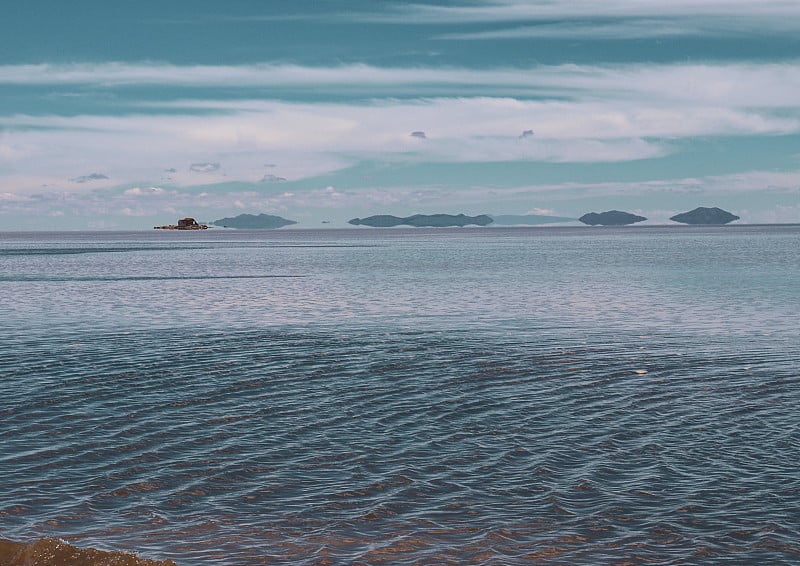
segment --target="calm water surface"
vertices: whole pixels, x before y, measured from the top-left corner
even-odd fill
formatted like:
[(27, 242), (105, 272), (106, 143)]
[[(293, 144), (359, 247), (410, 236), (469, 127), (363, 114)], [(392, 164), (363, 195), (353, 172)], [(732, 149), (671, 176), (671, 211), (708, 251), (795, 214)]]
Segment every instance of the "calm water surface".
[(0, 536), (21, 540), (53, 535), (82, 546), (138, 551), (146, 557), (175, 559), (179, 564), (488, 564), (747, 563), (792, 564), (800, 563), (800, 284), (800, 226), (714, 228), (406, 229), (0, 234)]

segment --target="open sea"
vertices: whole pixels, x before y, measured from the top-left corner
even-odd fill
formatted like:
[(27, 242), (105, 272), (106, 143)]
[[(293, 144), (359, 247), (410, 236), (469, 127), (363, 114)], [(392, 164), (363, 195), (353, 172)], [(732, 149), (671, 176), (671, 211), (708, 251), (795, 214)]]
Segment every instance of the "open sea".
[(673, 227), (604, 228), (382, 229), (170, 232), (0, 233), (0, 538), (26, 541), (55, 536), (78, 546), (139, 552), (140, 557), (175, 560), (179, 565), (334, 564), (799, 564), (800, 545), (800, 226)]

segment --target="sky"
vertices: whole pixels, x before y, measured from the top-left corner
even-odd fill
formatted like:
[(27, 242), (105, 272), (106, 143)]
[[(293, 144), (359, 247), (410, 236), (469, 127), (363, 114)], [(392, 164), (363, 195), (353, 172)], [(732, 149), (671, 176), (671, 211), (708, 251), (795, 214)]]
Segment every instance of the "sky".
[(270, 213), (298, 221), (297, 228), (344, 226), (348, 219), (376, 214), (546, 214), (576, 218), (589, 211), (624, 210), (647, 217), (652, 224), (668, 223), (669, 216), (701, 206), (720, 206), (750, 223), (800, 222), (800, 2), (789, 0), (455, 0), (404, 2), (372, 0), (102, 0), (28, 0), (4, 4), (0, 21), (0, 230), (148, 229), (190, 215), (203, 223), (243, 213)]

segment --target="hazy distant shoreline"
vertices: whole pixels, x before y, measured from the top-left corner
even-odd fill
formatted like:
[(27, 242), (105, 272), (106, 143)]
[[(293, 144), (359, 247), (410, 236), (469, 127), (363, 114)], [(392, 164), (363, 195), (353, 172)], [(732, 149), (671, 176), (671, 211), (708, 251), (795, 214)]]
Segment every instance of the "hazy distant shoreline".
[(1, 235), (38, 233), (45, 234), (58, 234), (101, 233), (106, 234), (121, 233), (144, 233), (160, 235), (170, 239), (170, 234), (180, 234), (189, 237), (207, 237), (211, 234), (225, 233), (229, 234), (246, 233), (274, 234), (304, 231), (325, 232), (336, 232), (349, 231), (353, 232), (376, 231), (423, 233), (429, 230), (438, 232), (450, 230), (462, 233), (510, 230), (531, 230), (538, 231), (577, 230), (586, 231), (619, 229), (632, 230), (648, 230), (664, 228), (694, 230), (708, 228), (738, 229), (764, 227), (789, 227), (800, 226), (800, 222), (794, 223), (739, 223), (722, 225), (708, 224), (691, 225), (674, 223), (664, 224), (642, 224), (619, 226), (588, 226), (577, 222), (568, 224), (526, 225), (508, 225), (428, 227), (397, 226), (393, 227), (359, 227), (342, 225), (308, 226), (298, 225), (274, 230), (210, 228), (202, 231), (155, 231), (151, 228), (133, 229), (85, 229), (63, 230), (16, 230), (0, 231)]

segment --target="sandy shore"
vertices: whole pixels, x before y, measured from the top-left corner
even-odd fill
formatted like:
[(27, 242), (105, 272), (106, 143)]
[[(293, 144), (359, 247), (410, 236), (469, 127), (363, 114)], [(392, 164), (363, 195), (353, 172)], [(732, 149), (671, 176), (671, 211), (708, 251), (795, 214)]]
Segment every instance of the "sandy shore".
[(5, 566), (177, 566), (175, 562), (168, 560), (159, 561), (140, 558), (132, 554), (117, 551), (109, 552), (88, 548), (79, 548), (55, 539), (43, 539), (27, 544), (0, 539), (0, 565)]

